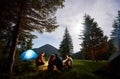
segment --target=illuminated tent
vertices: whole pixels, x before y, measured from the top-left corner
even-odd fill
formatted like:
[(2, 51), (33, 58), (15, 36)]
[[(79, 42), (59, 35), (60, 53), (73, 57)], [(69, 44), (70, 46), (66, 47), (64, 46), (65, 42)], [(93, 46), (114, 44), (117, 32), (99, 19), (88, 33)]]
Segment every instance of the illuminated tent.
[(24, 60), (34, 59), (38, 56), (35, 51), (31, 50), (27, 50), (23, 52), (20, 56), (21, 59)]

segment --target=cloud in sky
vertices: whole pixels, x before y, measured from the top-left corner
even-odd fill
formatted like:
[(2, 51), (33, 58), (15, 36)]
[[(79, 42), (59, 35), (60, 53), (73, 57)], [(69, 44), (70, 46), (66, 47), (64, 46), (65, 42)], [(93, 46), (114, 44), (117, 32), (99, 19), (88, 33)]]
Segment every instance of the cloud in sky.
[(80, 51), (80, 47), (79, 43), (80, 44), (82, 40), (78, 39), (80, 34), (81, 34), (82, 28), (83, 30), (83, 24), (82, 26), (83, 21), (83, 17), (85, 14), (85, 13), (90, 15), (91, 17), (95, 19), (95, 20), (98, 24), (99, 28), (100, 26), (102, 30), (103, 30), (105, 35), (109, 36), (112, 30), (112, 27), (113, 21), (117, 15), (117, 11), (120, 10), (120, 4), (119, 6), (120, 0), (66, 0), (65, 5), (66, 6), (62, 9), (59, 9), (56, 14), (57, 18), (57, 21), (60, 26), (53, 32), (51, 33), (45, 33), (41, 34), (35, 33), (38, 37), (38, 38), (33, 40), (34, 46), (33, 44), (33, 48), (36, 48), (46, 44), (50, 44), (56, 47), (57, 48), (59, 48), (60, 42), (62, 41), (64, 33), (65, 28), (67, 27), (72, 38), (74, 47), (74, 52)]

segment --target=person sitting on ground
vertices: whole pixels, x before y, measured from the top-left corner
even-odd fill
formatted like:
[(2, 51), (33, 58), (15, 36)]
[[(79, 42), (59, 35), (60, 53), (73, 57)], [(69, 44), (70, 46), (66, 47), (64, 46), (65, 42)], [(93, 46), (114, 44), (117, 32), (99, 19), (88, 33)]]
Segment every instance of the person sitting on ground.
[(58, 70), (61, 71), (63, 70), (63, 66), (62, 61), (58, 56), (59, 55), (55, 54), (56, 59), (55, 60), (55, 65)]
[(54, 65), (55, 63), (54, 62), (56, 58), (54, 54), (52, 55), (51, 55), (48, 61), (48, 70), (50, 71), (54, 70)]
[(36, 67), (40, 66), (45, 64), (45, 61), (44, 57), (45, 53), (43, 52), (41, 52), (38, 56), (35, 61)]
[(73, 61), (71, 57), (67, 54), (65, 60), (63, 60), (63, 64), (64, 68), (70, 69), (71, 68), (72, 68)]

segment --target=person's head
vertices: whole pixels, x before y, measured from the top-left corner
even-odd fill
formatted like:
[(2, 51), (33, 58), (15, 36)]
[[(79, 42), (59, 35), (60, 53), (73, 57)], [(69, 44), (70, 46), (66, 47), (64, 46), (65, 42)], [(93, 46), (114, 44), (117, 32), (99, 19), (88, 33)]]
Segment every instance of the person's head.
[(56, 56), (53, 54), (52, 54), (49, 59), (49, 61), (52, 61), (56, 59)]
[(70, 55), (66, 54), (66, 58), (69, 58), (69, 56)]
[(38, 57), (38, 58), (42, 58), (40, 57), (44, 56), (45, 53), (43, 52), (41, 52)]
[(39, 53), (43, 56), (45, 55), (45, 52), (43, 52)]
[(58, 54), (55, 54), (56, 57), (58, 57)]

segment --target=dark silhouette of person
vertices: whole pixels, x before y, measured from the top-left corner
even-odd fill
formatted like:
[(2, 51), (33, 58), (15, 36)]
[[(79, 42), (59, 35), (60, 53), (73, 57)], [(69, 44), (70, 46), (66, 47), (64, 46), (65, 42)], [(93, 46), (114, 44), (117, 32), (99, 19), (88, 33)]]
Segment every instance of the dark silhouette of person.
[(63, 66), (62, 61), (58, 56), (59, 55), (55, 54), (56, 60), (55, 58), (54, 63), (56, 67), (59, 71), (62, 71), (63, 70)]
[(48, 61), (48, 70), (50, 71), (54, 70), (54, 65), (55, 63), (54, 62), (56, 58), (57, 57), (53, 54), (54, 55), (51, 55)]
[(45, 61), (44, 57), (45, 53), (43, 52), (41, 52), (38, 56), (35, 61), (36, 67), (40, 66), (45, 64)]

